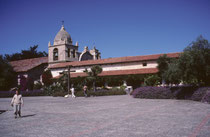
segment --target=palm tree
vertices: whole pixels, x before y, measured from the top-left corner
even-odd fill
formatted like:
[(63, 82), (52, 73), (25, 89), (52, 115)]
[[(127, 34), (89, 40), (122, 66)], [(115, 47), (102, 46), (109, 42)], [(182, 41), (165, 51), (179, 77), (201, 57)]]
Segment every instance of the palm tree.
[(96, 65), (92, 67), (91, 66), (91, 71), (88, 72), (87, 68), (85, 71), (88, 75), (88, 77), (92, 82), (93, 80), (93, 85), (94, 93), (96, 91), (95, 84), (98, 77), (98, 73), (99, 74), (104, 70), (100, 67), (102, 66)]

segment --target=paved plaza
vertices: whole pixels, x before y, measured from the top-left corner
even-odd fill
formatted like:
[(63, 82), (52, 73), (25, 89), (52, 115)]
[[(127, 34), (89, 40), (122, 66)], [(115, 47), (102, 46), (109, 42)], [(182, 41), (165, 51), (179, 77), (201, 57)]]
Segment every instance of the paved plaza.
[(55, 97), (24, 97), (24, 105), (22, 109), (22, 117), (15, 119), (13, 113), (13, 109), (10, 105), (11, 98), (0, 98), (0, 136), (3, 137), (197, 137), (210, 137), (210, 104), (205, 104), (203, 103), (185, 100), (164, 100), (142, 99), (135, 99), (128, 95), (124, 95), (120, 96), (115, 96), (93, 97), (86, 98), (80, 97), (75, 99), (71, 98)]

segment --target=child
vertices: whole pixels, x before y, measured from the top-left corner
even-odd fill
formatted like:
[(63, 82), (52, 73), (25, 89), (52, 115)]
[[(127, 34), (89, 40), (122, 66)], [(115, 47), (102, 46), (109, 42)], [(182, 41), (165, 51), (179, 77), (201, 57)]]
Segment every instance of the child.
[(19, 91), (16, 87), (16, 93), (13, 97), (11, 103), (11, 105), (14, 109), (15, 118), (17, 118), (17, 114), (18, 114), (20, 118), (21, 116), (21, 105), (23, 105), (23, 101), (22, 96), (23, 95), (19, 94)]

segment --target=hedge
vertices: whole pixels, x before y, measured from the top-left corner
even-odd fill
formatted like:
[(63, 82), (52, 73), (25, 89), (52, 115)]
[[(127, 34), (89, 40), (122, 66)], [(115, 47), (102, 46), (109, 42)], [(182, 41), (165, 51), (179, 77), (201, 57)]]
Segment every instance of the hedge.
[[(20, 94), (22, 94), (22, 96), (44, 96), (45, 95), (44, 91), (40, 90), (32, 90), (30, 91), (20, 91)], [(7, 97), (13, 97), (16, 92), (17, 91), (0, 91), (0, 98)]]
[[(104, 89), (100, 89), (102, 90), (98, 90), (95, 92), (91, 90), (89, 90), (88, 89), (87, 94), (90, 98), (90, 96), (102, 96), (117, 95), (124, 95), (127, 93), (123, 90), (117, 89), (110, 89), (112, 90)], [(75, 91), (75, 96), (78, 97), (84, 97), (84, 95), (83, 91)], [(64, 92), (57, 92), (52, 95), (54, 96), (64, 96), (68, 94), (67, 92), (63, 93)]]
[[(88, 96), (101, 96), (118, 95), (124, 95), (127, 93), (123, 90), (119, 89), (110, 89), (112, 90), (104, 89), (100, 89), (102, 90), (98, 90), (95, 92), (91, 90), (88, 90), (87, 92)], [(46, 91), (40, 90), (33, 90), (31, 91), (21, 91), (21, 93), (23, 97), (26, 96), (44, 96), (49, 95)], [(13, 97), (15, 93), (15, 91), (0, 91), (0, 98), (7, 97)], [(56, 97), (59, 96), (63, 96), (63, 97), (69, 93), (67, 92), (57, 91), (53, 93), (52, 92), (52, 96)], [(83, 91), (76, 91), (75, 94), (76, 97), (83, 97), (84, 95)], [(70, 93), (71, 95), (71, 92)]]
[(166, 87), (154, 87), (149, 86), (145, 87), (140, 87), (134, 90), (131, 94), (134, 98), (139, 98), (156, 99), (184, 99), (198, 101), (210, 103), (210, 87), (204, 87), (188, 86), (184, 86)]

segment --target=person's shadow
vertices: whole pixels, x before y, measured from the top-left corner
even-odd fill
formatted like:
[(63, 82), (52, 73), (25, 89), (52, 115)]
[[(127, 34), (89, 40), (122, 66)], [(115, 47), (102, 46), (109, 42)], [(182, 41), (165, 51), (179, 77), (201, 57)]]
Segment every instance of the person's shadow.
[(5, 110), (0, 110), (0, 114), (4, 113), (5, 112), (7, 111)]
[(37, 114), (32, 114), (30, 115), (24, 115), (20, 117), (22, 118), (31, 117), (36, 115)]

